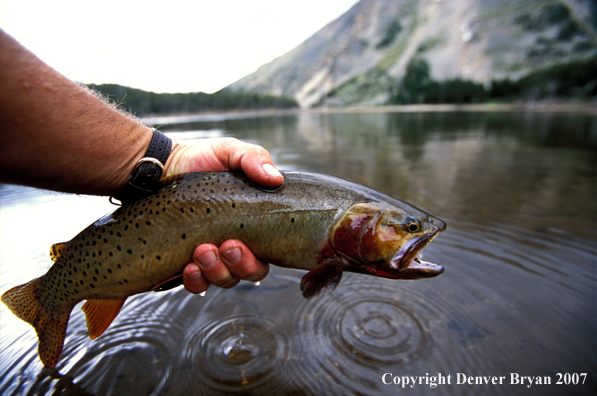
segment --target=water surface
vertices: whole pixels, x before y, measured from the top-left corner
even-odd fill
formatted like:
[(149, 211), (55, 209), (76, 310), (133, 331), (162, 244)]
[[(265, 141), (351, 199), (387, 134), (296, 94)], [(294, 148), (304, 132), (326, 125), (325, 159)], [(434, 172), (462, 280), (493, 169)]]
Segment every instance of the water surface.
[[(321, 394), (475, 394), (594, 394), (597, 382), (597, 183), (597, 116), (573, 113), (519, 112), (444, 112), (404, 113), (380, 112), (372, 113), (292, 113), (277, 115), (210, 116), (179, 124), (175, 119), (161, 120), (161, 130), (186, 143), (202, 143), (218, 137), (231, 136), (265, 146), (281, 169), (321, 172), (351, 180), (412, 203), (448, 222), (448, 229), (425, 249), (425, 260), (443, 264), (446, 272), (437, 278), (417, 281), (397, 281), (346, 273), (338, 289), (320, 299), (305, 301), (298, 288), (303, 272), (274, 268), (259, 286), (244, 282), (232, 290), (210, 289), (205, 297), (193, 296), (180, 289), (131, 297), (111, 327), (98, 340), (89, 341), (82, 313), (74, 309), (58, 370), (43, 370), (36, 353), (37, 341), (34, 330), (0, 306), (0, 395), (59, 394), (80, 395)], [(65, 241), (112, 208), (105, 198), (78, 197), (13, 186), (0, 187), (0, 279), (2, 291), (43, 274), (51, 264), (47, 253), (51, 243)], [(511, 375), (550, 377), (552, 385), (511, 385)], [(457, 384), (461, 377), (504, 376), (503, 385)], [(558, 374), (588, 373), (584, 384), (556, 385)], [(382, 382), (395, 377), (412, 376), (421, 382), (412, 387)], [(430, 385), (438, 375), (450, 376), (451, 384)]]

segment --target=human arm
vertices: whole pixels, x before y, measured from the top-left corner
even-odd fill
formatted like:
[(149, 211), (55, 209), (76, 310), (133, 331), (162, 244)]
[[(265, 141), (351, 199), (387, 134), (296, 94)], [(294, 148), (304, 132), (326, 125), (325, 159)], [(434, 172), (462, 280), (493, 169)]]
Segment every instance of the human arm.
[[(88, 90), (79, 86), (48, 66), (0, 29), (0, 182), (11, 183), (80, 194), (115, 195), (127, 182), (136, 164), (146, 151), (152, 138), (152, 129), (142, 124), (136, 119), (118, 110)], [(275, 169), (267, 151), (263, 148), (233, 139), (225, 139), (205, 146), (184, 146), (175, 143), (165, 166), (166, 174), (191, 171), (241, 169), (256, 182), (268, 186), (278, 186), (284, 179)], [(241, 279), (254, 279), (267, 275), (267, 265), (260, 262), (239, 241), (227, 241), (219, 249), (212, 245), (201, 245), (199, 253), (210, 251), (216, 256), (215, 265), (202, 267), (201, 255), (195, 252), (196, 262), (186, 267), (183, 277), (187, 289), (192, 292), (201, 292), (211, 283), (227, 287)], [(239, 262), (223, 261), (231, 245), (241, 249), (242, 257)]]

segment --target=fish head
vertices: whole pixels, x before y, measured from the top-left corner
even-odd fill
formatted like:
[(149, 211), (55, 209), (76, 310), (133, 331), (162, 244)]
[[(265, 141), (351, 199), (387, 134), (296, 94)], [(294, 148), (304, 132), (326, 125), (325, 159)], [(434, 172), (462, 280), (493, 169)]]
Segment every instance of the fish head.
[(395, 279), (417, 279), (434, 277), (444, 272), (443, 266), (421, 260), (421, 250), (446, 228), (446, 223), (405, 203), (398, 201), (398, 205), (379, 202), (358, 203), (349, 208), (334, 225), (330, 235), (330, 243), (335, 251), (347, 259), (348, 266), (347, 270), (354, 272), (365, 273)]

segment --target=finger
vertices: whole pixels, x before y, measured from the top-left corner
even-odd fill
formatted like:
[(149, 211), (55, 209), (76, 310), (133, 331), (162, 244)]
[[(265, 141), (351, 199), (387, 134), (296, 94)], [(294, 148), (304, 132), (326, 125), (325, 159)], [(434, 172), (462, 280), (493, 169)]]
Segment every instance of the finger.
[(226, 265), (232, 276), (238, 279), (246, 280), (256, 282), (261, 280), (266, 277), (269, 271), (269, 264), (262, 262), (254, 256), (252, 252), (241, 242), (237, 240), (228, 240), (221, 245), (219, 249), (220, 256)]
[(219, 256), (218, 248), (212, 244), (204, 244), (199, 246), (195, 249), (193, 257), (194, 261), (199, 267), (203, 276), (209, 283), (222, 288), (229, 288), (235, 286), (240, 280), (233, 276)]
[[(275, 187), (279, 186), (283, 183), (284, 179), (282, 175), (276, 168), (269, 154), (266, 149), (260, 146), (251, 144), (232, 138), (227, 138), (219, 141), (214, 149), (215, 154), (223, 155), (227, 157), (229, 169), (242, 169), (247, 175), (252, 180), (256, 183), (268, 187)], [(227, 158), (220, 158), (225, 161)]]
[(199, 266), (194, 263), (189, 263), (183, 271), (183, 282), (185, 289), (189, 292), (194, 294), (198, 294), (206, 291), (209, 287), (209, 283), (206, 279), (202, 274)]

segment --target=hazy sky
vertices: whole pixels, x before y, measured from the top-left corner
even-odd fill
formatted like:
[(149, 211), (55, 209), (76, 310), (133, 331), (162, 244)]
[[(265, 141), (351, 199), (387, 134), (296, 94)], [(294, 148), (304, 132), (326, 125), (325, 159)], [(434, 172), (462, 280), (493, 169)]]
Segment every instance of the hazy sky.
[(115, 83), (158, 92), (215, 91), (254, 71), (260, 66), (291, 50), (328, 23), (347, 11), (358, 0), (308, 0), (292, 1), (270, 0), (169, 0), (163, 1), (143, 0), (0, 0), (0, 26), (48, 64), (71, 79), (87, 83)]

